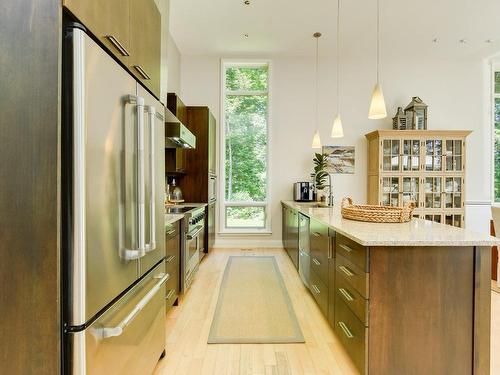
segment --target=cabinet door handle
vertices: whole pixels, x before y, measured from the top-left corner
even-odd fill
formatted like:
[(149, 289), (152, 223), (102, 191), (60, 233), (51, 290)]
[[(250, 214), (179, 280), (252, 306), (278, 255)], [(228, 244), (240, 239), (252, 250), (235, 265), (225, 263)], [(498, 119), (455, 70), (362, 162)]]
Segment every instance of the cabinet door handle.
[(119, 41), (115, 36), (111, 35), (106, 35), (105, 37), (122, 55), (123, 56), (130, 56), (129, 52), (126, 49)]
[(166, 297), (166, 300), (169, 300), (175, 292), (175, 290), (173, 289), (169, 291)]
[(313, 258), (312, 260), (314, 264), (317, 264), (315, 265), (319, 266), (322, 264), (315, 258)]
[(151, 80), (151, 78), (146, 72), (140, 65), (133, 65), (133, 66), (140, 75), (146, 80)]
[(316, 237), (320, 237), (321, 235), (317, 232), (312, 232), (312, 235)]
[(166, 260), (166, 263), (170, 263), (175, 257), (175, 255), (173, 255), (169, 256)]
[(339, 292), (344, 296), (346, 300), (350, 302), (354, 301), (354, 299), (352, 295), (347, 291), (343, 288), (338, 288)]
[(314, 291), (316, 294), (320, 294), (321, 292), (319, 288), (315, 285), (314, 284), (311, 286)]
[(345, 274), (350, 277), (354, 276), (355, 274), (350, 270), (346, 267), (344, 266), (339, 266), (339, 269)]
[(166, 235), (169, 236), (175, 233), (176, 231), (174, 228), (173, 230), (167, 231)]
[(347, 245), (343, 244), (339, 244), (340, 247), (349, 253), (351, 253), (355, 251), (355, 250), (350, 247)]
[(354, 336), (345, 324), (344, 322), (340, 321), (338, 323), (341, 328), (346, 336), (350, 339), (354, 338)]

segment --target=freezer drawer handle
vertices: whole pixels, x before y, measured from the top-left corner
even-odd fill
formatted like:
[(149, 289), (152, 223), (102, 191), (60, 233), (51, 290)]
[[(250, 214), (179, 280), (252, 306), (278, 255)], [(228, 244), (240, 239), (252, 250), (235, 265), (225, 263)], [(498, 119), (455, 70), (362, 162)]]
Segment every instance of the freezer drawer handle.
[(155, 151), (155, 125), (156, 111), (155, 107), (151, 106), (145, 106), (145, 110), (149, 116), (150, 141), (149, 156), (149, 160), (150, 192), (150, 243), (146, 244), (145, 249), (146, 252), (150, 252), (156, 249), (156, 238), (155, 205), (155, 198)]
[(145, 184), (144, 161), (144, 98), (133, 95), (129, 95), (127, 101), (128, 103), (136, 105), (137, 113), (137, 179), (137, 183), (138, 227), (138, 249), (125, 249), (124, 259), (128, 260), (133, 260), (141, 258), (146, 254), (145, 233)]
[(116, 327), (106, 328), (100, 328), (101, 333), (100, 337), (103, 339), (119, 336), (123, 333), (124, 329), (130, 324), (141, 311), (153, 298), (160, 289), (165, 282), (170, 278), (169, 274), (162, 273), (155, 277), (156, 279), (161, 278), (155, 285), (143, 298), (134, 308)]

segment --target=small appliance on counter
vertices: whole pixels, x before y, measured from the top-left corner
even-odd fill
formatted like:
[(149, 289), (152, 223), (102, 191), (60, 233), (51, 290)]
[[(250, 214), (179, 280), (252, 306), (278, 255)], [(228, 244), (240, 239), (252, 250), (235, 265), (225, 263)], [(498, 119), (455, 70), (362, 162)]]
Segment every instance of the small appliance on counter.
[(312, 182), (296, 182), (293, 186), (293, 191), (294, 201), (301, 202), (309, 202), (314, 200), (314, 186)]

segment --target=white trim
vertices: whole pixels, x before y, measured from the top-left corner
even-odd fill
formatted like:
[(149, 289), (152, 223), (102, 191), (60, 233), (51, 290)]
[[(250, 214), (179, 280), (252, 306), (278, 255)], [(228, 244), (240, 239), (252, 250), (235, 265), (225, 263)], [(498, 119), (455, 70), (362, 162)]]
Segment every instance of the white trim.
[[(271, 60), (265, 59), (228, 59), (222, 58), (220, 66), (220, 107), (219, 158), (221, 162), (220, 173), (219, 194), (219, 235), (267, 235), (271, 234), (272, 223), (271, 210), (271, 155), (272, 151), (270, 145), (271, 145), (272, 101), (272, 64)], [(267, 110), (267, 158), (266, 163), (267, 167), (266, 200), (263, 202), (225, 202), (225, 117), (224, 104), (226, 95), (264, 95), (265, 93), (268, 97)], [(268, 75), (267, 92), (259, 90), (253, 91), (230, 91), (226, 90), (225, 73), (225, 68), (229, 65), (236, 65), (240, 67), (251, 67), (268, 66)], [(265, 207), (265, 227), (253, 229), (251, 228), (226, 228), (226, 206)]]
[(491, 206), (492, 204), (492, 202), (490, 201), (479, 201), (481, 200), (474, 201), (476, 200), (465, 201), (465, 205), (470, 206)]
[(490, 193), (491, 203), (495, 203), (495, 141), (495, 98), (500, 98), (500, 94), (495, 94), (495, 71), (500, 71), (500, 63), (490, 62), (490, 93), (489, 97), (490, 101), (490, 119), (489, 123), (490, 143), (490, 148), (491, 154), (490, 158), (491, 162), (490, 183)]

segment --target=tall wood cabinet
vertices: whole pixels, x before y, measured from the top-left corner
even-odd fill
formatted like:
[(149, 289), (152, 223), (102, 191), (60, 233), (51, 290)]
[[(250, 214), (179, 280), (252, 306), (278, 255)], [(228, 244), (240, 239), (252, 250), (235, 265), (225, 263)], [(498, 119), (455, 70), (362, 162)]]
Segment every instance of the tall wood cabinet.
[(464, 227), (466, 138), (472, 131), (404, 130), (378, 130), (365, 135), (368, 141), (368, 203), (387, 206), (402, 207), (412, 200), (417, 204), (413, 214), (417, 217), (460, 227)]
[(63, 4), (120, 62), (147, 88), (158, 98), (160, 97), (161, 40), (161, 15), (153, 0), (63, 0)]

